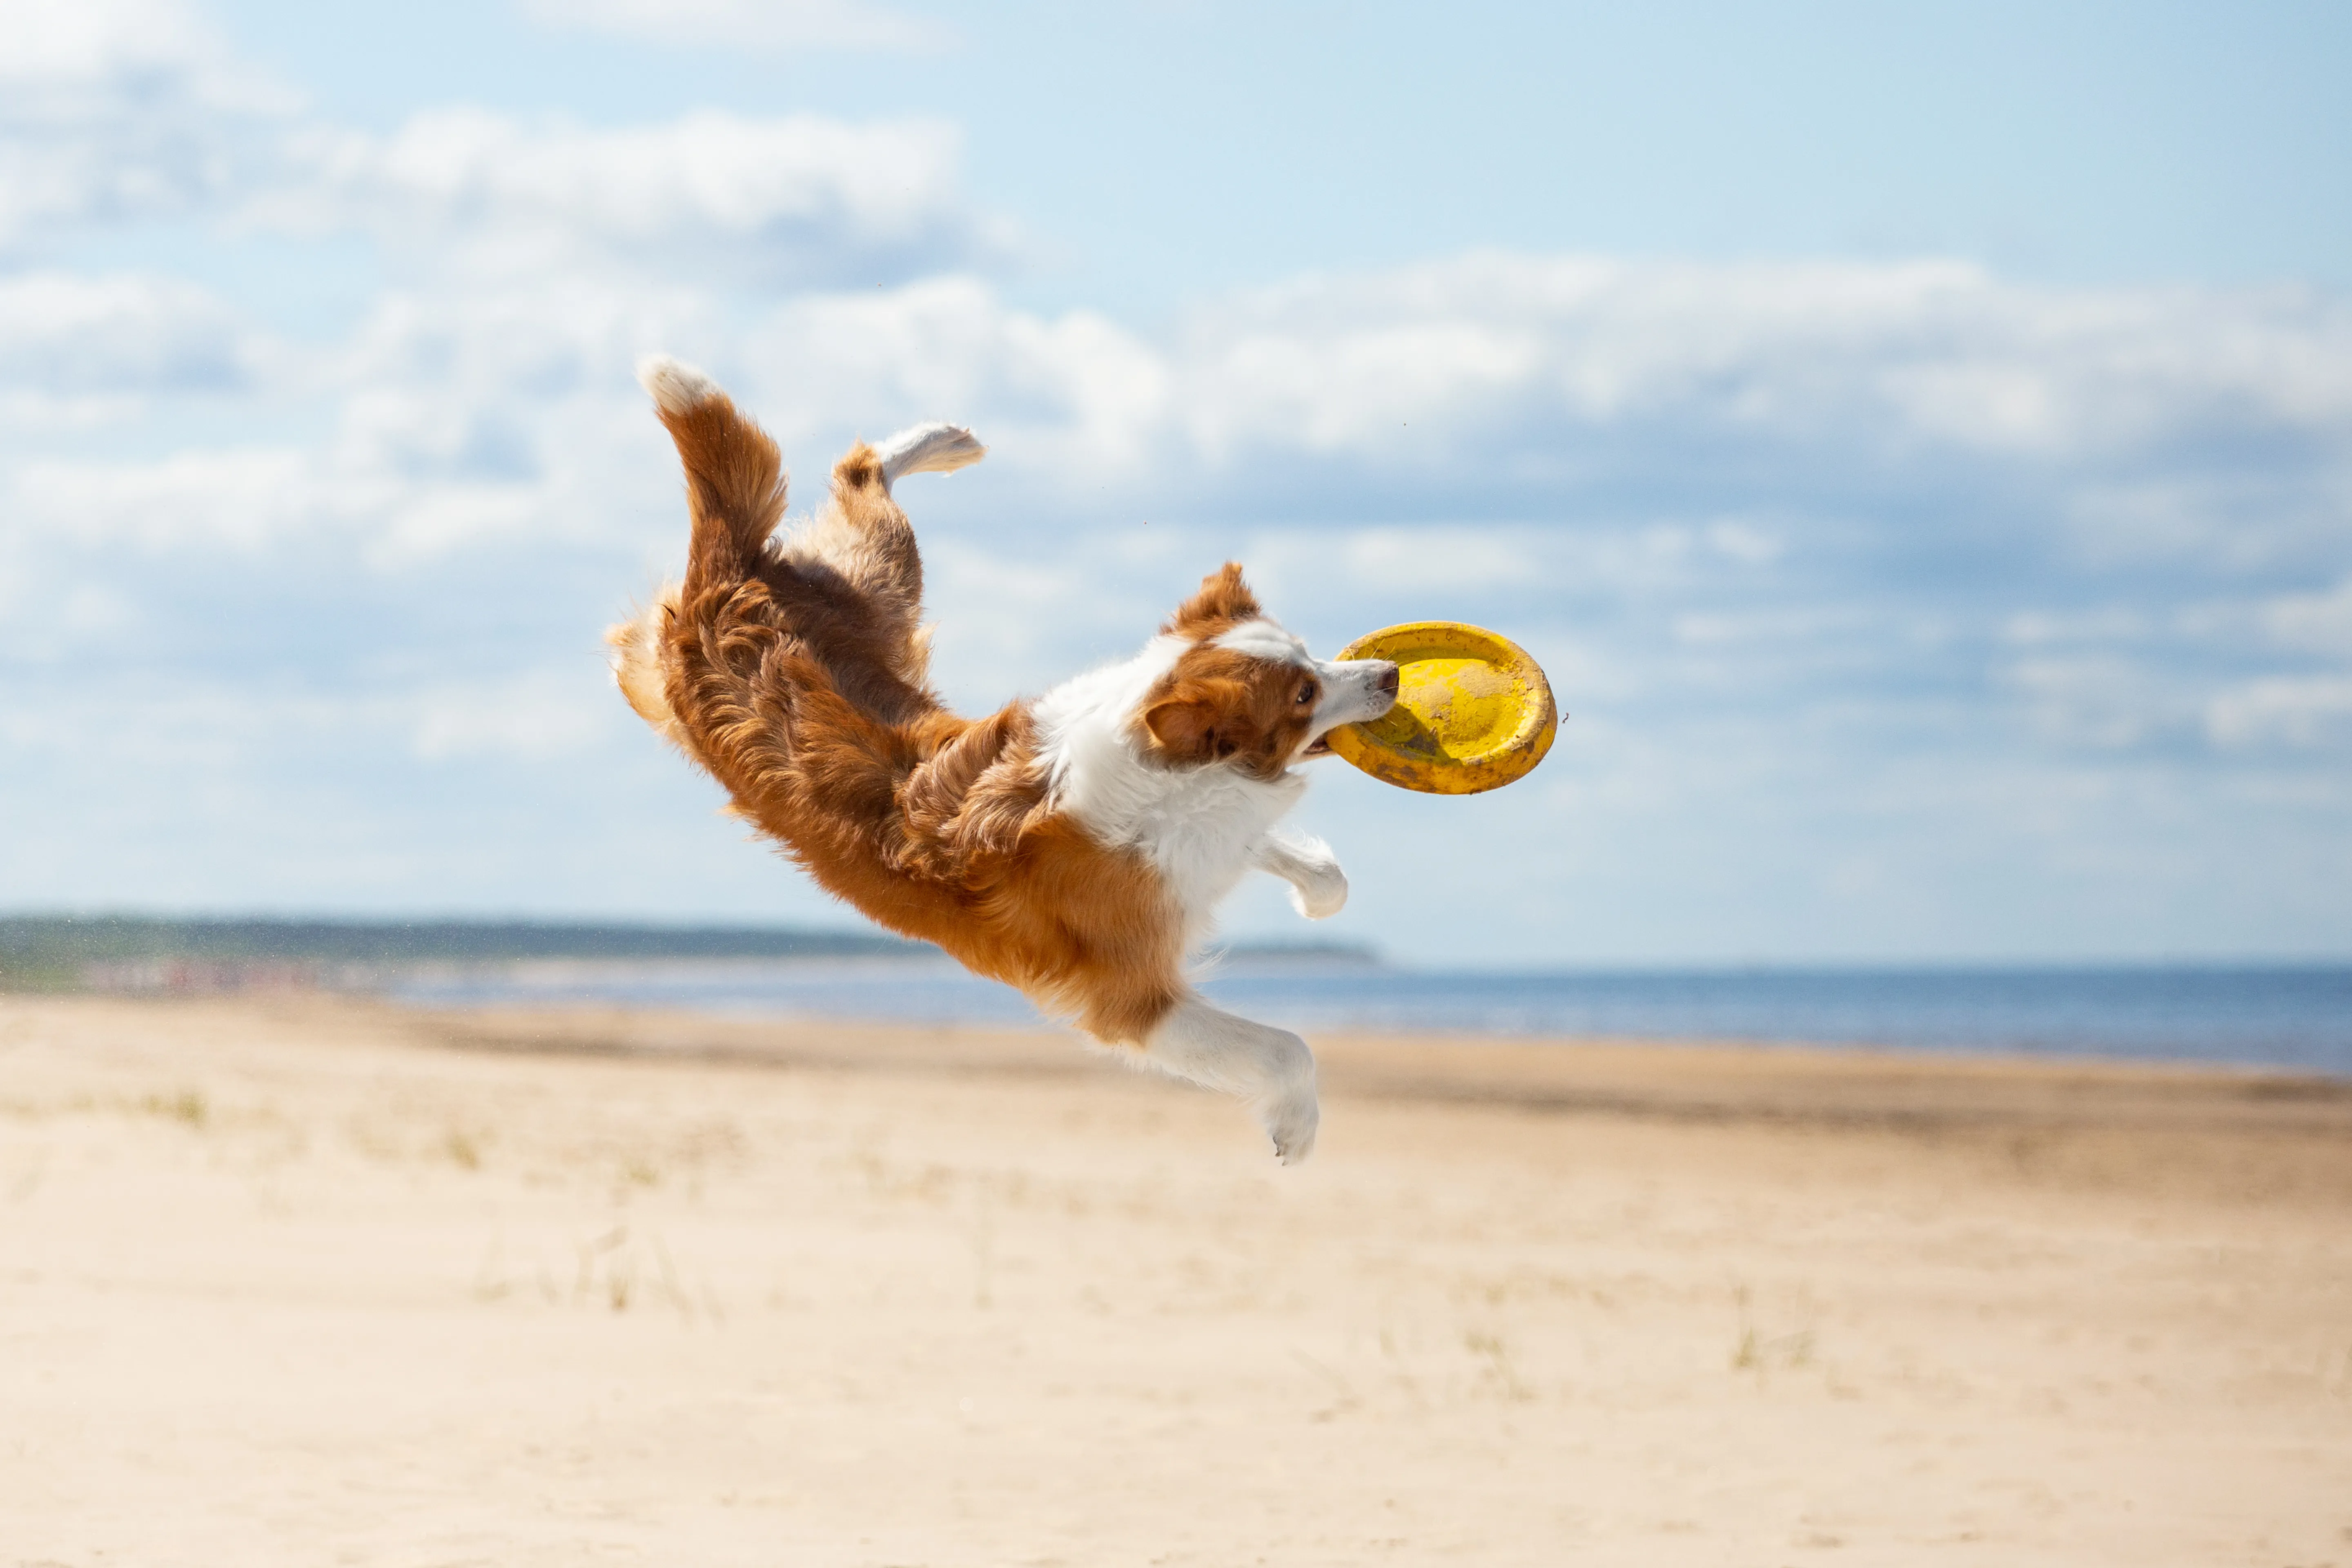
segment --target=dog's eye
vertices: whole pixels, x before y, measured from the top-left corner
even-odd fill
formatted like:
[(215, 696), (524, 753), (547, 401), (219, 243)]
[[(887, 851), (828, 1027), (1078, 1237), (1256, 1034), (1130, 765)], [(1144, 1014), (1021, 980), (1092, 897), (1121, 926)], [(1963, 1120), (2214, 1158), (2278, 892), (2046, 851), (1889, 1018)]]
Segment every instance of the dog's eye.
[(1312, 682), (1301, 688), (1296, 701), (1300, 705), (1306, 705), (1310, 703), (1316, 699), (1317, 688)]

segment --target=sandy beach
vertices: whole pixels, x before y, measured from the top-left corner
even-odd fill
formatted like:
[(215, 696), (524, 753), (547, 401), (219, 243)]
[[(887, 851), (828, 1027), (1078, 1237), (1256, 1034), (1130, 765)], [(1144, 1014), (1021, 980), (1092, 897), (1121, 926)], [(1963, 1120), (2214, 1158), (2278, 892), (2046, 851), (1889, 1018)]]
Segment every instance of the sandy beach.
[(1037, 1035), (623, 1015), (430, 1015), (291, 995), (212, 1003), (0, 997), (0, 1565), (266, 1565), (1643, 1563), (2352, 1564), (2352, 1086), (2242, 1073), (1699, 1047), (1319, 1039), (1328, 1103), (1316, 1160), (1282, 1171), (1236, 1108)]

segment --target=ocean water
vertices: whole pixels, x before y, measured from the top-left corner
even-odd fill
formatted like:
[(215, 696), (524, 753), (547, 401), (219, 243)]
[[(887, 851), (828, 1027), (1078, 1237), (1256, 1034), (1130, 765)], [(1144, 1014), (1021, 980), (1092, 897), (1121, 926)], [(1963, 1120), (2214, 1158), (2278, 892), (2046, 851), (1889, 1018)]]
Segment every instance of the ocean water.
[[(2352, 966), (1755, 971), (1488, 973), (1409, 971), (1370, 965), (1248, 962), (1209, 974), (1202, 987), (1218, 1001), (1252, 1017), (1301, 1030), (1689, 1039), (2258, 1064), (2352, 1075)], [(908, 1022), (1030, 1024), (1037, 1016), (1015, 991), (970, 975), (945, 960), (843, 959), (767, 962), (539, 963), (487, 972), (415, 975), (393, 987), (394, 999), (418, 1005), (605, 1005), (700, 1011), (737, 1017), (833, 1017)]]

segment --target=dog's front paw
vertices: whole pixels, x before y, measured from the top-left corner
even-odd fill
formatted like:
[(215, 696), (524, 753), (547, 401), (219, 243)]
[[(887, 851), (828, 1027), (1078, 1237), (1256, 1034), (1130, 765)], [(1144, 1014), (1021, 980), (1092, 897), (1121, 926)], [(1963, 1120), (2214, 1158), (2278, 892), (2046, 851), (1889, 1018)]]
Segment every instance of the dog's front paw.
[(1340, 912), (1347, 903), (1349, 889), (1346, 876), (1337, 863), (1327, 863), (1307, 868), (1304, 875), (1291, 885), (1290, 900), (1295, 910), (1308, 920), (1327, 919)]
[(1277, 1159), (1285, 1165), (1301, 1164), (1313, 1152), (1319, 1121), (1319, 1106), (1316, 1088), (1310, 1083), (1293, 1089), (1260, 1107), (1260, 1121), (1273, 1142)]

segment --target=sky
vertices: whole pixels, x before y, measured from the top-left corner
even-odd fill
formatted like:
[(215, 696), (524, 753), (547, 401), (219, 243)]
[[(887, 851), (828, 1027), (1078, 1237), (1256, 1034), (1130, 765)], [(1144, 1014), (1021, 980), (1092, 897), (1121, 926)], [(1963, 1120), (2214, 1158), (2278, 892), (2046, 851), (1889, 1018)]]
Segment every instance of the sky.
[(625, 711), (603, 668), (599, 634), (682, 563), (677, 465), (631, 374), (640, 353), (670, 351), (719, 375), (814, 484), (846, 442), (932, 417), (971, 423), (993, 449), (981, 468), (900, 487), (925, 544), (941, 687), (967, 712), (1131, 651), (1202, 574), (1232, 556), (1319, 653), (1402, 620), (1472, 620), (1529, 648), (1570, 715), (1540, 771), (1488, 796), (1417, 797), (1325, 763), (1300, 820), (1335, 844), (1355, 886), (1346, 914), (1307, 928), (1268, 883), (1228, 907), (1233, 935), (1365, 941), (1400, 961), (1479, 966), (2337, 959), (2352, 956), (2352, 12), (2323, 5), (1367, 5), (866, 6), (851, 0), (521, 0), (347, 8), (249, 0), (0, 1), (0, 908), (854, 922), (718, 811), (719, 796)]

